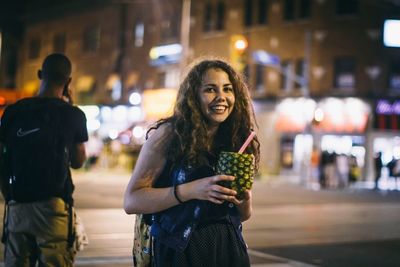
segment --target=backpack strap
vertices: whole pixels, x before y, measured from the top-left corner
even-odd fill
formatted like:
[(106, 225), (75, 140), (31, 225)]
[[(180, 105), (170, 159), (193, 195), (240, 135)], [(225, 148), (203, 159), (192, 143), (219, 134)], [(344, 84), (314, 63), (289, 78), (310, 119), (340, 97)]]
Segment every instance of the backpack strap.
[(7, 201), (5, 201), (4, 208), (3, 222), (3, 226), (1, 240), (1, 241), (4, 245), (7, 239), (7, 233), (8, 217), (8, 205)]
[(73, 228), (73, 220), (74, 222), (73, 215), (73, 206), (72, 204), (68, 204), (68, 211), (69, 215), (68, 222), (68, 247), (71, 248), (72, 248), (75, 241), (75, 232)]
[(72, 178), (70, 173), (68, 173), (68, 176), (65, 183), (66, 193), (65, 200), (68, 205), (68, 248), (72, 248), (75, 241), (74, 220), (74, 210), (73, 212), (74, 201), (72, 196), (73, 186)]

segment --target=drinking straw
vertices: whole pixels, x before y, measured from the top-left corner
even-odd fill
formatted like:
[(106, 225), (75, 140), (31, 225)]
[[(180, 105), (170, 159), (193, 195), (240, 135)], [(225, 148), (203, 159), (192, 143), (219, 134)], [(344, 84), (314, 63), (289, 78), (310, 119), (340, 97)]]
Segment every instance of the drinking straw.
[(252, 130), (250, 134), (238, 152), (240, 154), (242, 154), (246, 148), (250, 143), (253, 138), (254, 138), (255, 134), (254, 130), (253, 132)]

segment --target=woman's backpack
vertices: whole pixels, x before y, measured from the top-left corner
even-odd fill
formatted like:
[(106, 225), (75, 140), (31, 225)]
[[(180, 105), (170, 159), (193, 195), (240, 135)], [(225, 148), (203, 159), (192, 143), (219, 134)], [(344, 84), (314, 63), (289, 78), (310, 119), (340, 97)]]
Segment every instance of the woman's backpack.
[(133, 263), (135, 267), (148, 267), (152, 266), (153, 246), (153, 240), (150, 234), (150, 225), (146, 223), (145, 215), (141, 214), (137, 214), (136, 216), (134, 230), (134, 238), (133, 249), (132, 254), (133, 252)]

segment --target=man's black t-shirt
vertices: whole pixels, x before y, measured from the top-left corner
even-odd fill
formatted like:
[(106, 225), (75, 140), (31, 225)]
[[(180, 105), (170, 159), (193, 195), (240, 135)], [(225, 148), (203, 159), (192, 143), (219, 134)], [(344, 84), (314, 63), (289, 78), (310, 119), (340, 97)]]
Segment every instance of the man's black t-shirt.
[[(55, 98), (34, 97), (20, 100), (16, 103), (7, 107), (1, 119), (0, 132), (0, 142), (7, 147), (15, 135), (24, 134), (29, 134), (30, 130), (22, 132), (20, 127), (18, 131), (14, 133), (18, 124), (14, 124), (22, 118), (28, 116), (29, 120), (35, 120), (35, 114), (51, 114), (49, 122), (52, 126), (54, 121), (57, 126), (57, 135), (52, 134), (49, 136), (60, 136), (67, 147), (72, 148), (75, 144), (86, 142), (88, 139), (85, 114), (78, 108), (67, 103), (61, 99)], [(73, 187), (72, 180), (69, 178), (66, 185), (69, 193), (65, 195), (66, 191), (66, 187), (53, 190), (51, 195), (61, 197), (68, 201), (72, 201), (72, 195)], [(59, 151), (51, 143), (45, 142), (47, 146), (47, 151), (54, 151)], [(61, 164), (57, 169), (67, 168), (67, 175), (70, 177), (69, 165)], [(53, 165), (49, 162), (43, 163), (39, 159), (35, 159), (35, 166), (47, 164)], [(47, 165), (49, 167), (36, 167), (42, 170), (49, 170), (51, 167)], [(44, 173), (41, 171), (37, 174), (43, 177)], [(36, 121), (43, 117), (38, 115)], [(11, 166), (18, 166), (18, 162)], [(51, 157), (48, 161), (52, 161), (53, 157)], [(43, 197), (47, 194), (43, 192)], [(60, 163), (63, 161), (55, 161)], [(29, 116), (26, 114), (30, 112)], [(41, 146), (38, 147), (39, 151)]]

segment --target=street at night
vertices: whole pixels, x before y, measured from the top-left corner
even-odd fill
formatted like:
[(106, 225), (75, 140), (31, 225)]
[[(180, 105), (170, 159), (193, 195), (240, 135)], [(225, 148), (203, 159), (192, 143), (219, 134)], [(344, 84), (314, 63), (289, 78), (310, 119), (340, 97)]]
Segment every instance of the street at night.
[[(71, 203), (71, 183), (67, 171), (71, 166), (74, 186), (74, 206), (86, 229), (90, 243), (75, 258), (75, 266), (104, 267), (131, 267), (135, 216), (126, 214), (162, 212), (152, 229), (156, 237), (155, 262), (180, 262), (184, 256), (188, 266), (197, 261), (210, 266), (249, 263), (239, 231), (240, 219), (252, 217), (243, 223), (243, 234), (252, 267), (400, 267), (400, 0), (87, 0), (5, 0), (0, 3), (0, 169), (2, 192), (19, 207), (8, 211), (9, 247), (4, 253), (4, 244), (0, 245), (0, 267), (11, 261), (23, 261), (26, 255), (38, 254), (30, 260), (65, 266), (74, 264), (73, 256), (65, 245), (74, 223), (68, 218), (65, 202), (50, 197), (58, 196)], [(35, 103), (56, 100), (69, 112), (65, 114), (43, 106), (43, 112), (37, 112)], [(220, 202), (228, 200), (238, 205), (237, 213), (225, 206), (203, 205), (191, 199)], [(55, 211), (54, 201), (60, 209), (43, 219), (31, 207), (43, 205)], [(211, 174), (193, 177), (191, 171), (211, 166)], [(219, 187), (230, 179), (226, 174), (237, 178), (229, 190)], [(146, 250), (135, 246), (138, 262)], [(31, 102), (34, 109), (17, 108), (26, 101)], [(251, 193), (241, 189), (251, 187), (254, 172), (256, 176)], [(47, 256), (40, 246), (51, 247)], [(195, 237), (205, 227), (198, 242)], [(130, 182), (130, 176), (136, 164), (135, 173)], [(238, 173), (229, 173), (231, 166)], [(229, 155), (220, 163), (223, 154)], [(223, 227), (232, 233), (225, 234)]]
[[(249, 249), (252, 266), (389, 266), (398, 266), (400, 259), (398, 251), (400, 244), (400, 191), (376, 191), (368, 189), (323, 190), (317, 191), (297, 185), (268, 182), (272, 179), (264, 179), (255, 182), (254, 191), (254, 208), (252, 218), (244, 224), (244, 233)], [(133, 240), (133, 228), (134, 218), (125, 214), (122, 208), (122, 196), (130, 175), (129, 171), (115, 170), (96, 170), (89, 172), (74, 172), (76, 187), (75, 196), (77, 211), (84, 223), (90, 243), (77, 257), (77, 266), (131, 266), (131, 252)]]

